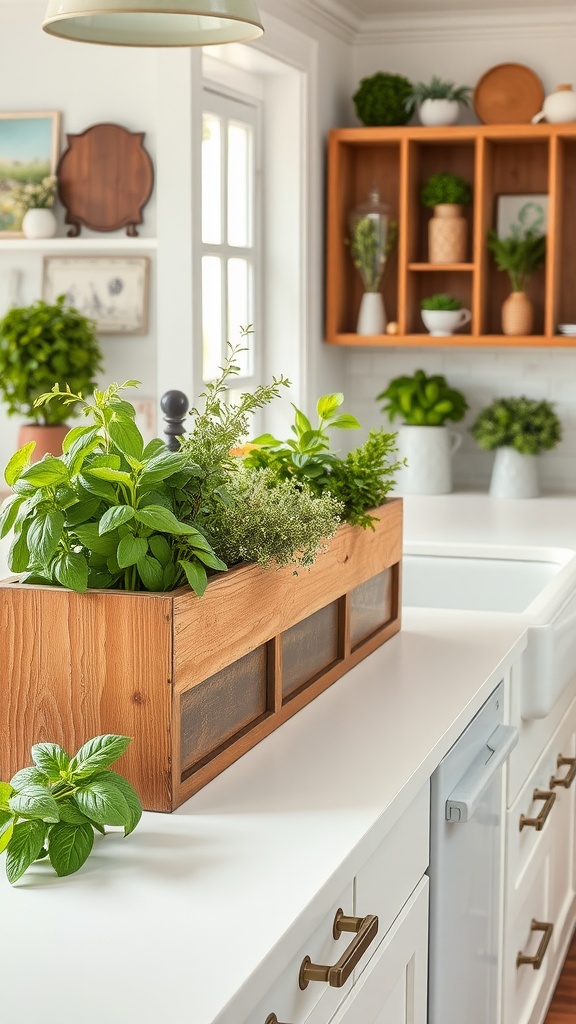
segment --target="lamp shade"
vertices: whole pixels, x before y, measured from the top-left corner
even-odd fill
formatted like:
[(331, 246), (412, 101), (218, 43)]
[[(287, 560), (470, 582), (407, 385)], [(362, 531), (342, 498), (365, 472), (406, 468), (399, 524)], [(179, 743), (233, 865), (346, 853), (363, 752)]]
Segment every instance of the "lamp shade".
[(42, 27), (47, 33), (72, 40), (112, 45), (144, 46), (190, 46), (250, 41), (263, 34), (263, 30), (255, 0), (49, 0), (45, 18)]

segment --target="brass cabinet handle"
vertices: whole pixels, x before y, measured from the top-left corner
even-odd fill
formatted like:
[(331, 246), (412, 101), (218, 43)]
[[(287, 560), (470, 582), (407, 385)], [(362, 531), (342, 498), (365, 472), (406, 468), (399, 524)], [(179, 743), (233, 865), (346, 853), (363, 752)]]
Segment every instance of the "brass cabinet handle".
[(267, 1020), (263, 1023), (266, 1024), (281, 1024), (281, 1022), (279, 1022), (275, 1013), (271, 1013), (266, 1019)]
[(334, 938), (338, 939), (343, 931), (356, 933), (355, 937), (334, 966), (317, 965), (311, 962), (310, 957), (306, 956), (302, 962), (299, 975), (299, 986), (303, 991), (312, 980), (327, 983), (332, 987), (342, 987), (346, 982), (357, 964), (375, 937), (378, 931), (378, 918), (374, 915), (368, 915), (363, 918), (346, 916), (340, 908), (336, 913), (333, 928)]
[(517, 956), (517, 968), (523, 964), (531, 965), (536, 970), (540, 968), (553, 932), (553, 923), (539, 922), (534, 919), (531, 922), (531, 932), (538, 931), (542, 931), (543, 935), (537, 951), (534, 956), (528, 956), (520, 951)]
[(545, 803), (537, 817), (530, 818), (521, 813), (519, 826), (520, 832), (526, 826), (534, 827), (538, 831), (542, 830), (556, 799), (556, 794), (551, 791), (543, 791), (535, 789), (533, 793), (533, 800), (544, 800)]
[(576, 757), (565, 757), (560, 754), (557, 758), (557, 767), (566, 766), (570, 766), (566, 775), (562, 778), (551, 777), (550, 782), (550, 787), (551, 789), (557, 786), (561, 786), (567, 789), (570, 788), (576, 777)]

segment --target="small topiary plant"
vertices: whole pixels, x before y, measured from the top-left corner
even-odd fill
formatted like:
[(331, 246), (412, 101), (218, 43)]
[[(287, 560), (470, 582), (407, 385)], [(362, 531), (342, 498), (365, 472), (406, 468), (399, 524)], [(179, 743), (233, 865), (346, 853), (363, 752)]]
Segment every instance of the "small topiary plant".
[(388, 415), (390, 421), (400, 418), (406, 425), (429, 426), (439, 426), (450, 420), (456, 422), (462, 420), (468, 407), (468, 403), (461, 392), (449, 386), (444, 376), (440, 375), (427, 376), (423, 370), (419, 369), (411, 376), (401, 376), (393, 379), (385, 390), (377, 396), (377, 401), (384, 401), (381, 411)]
[(511, 447), (522, 454), (536, 455), (557, 445), (562, 438), (562, 428), (552, 404), (545, 400), (537, 400), (521, 397), (498, 398), (481, 411), (471, 429), (471, 434), (482, 449), (489, 451), (502, 447)]
[(422, 310), (439, 311), (459, 311), (462, 307), (462, 303), (457, 299), (445, 293), (437, 293), (429, 297), (422, 299), (420, 305)]
[(472, 199), (472, 192), (470, 184), (461, 177), (450, 173), (438, 173), (430, 177), (421, 190), (421, 200), (424, 205), (431, 208), (443, 204), (468, 205)]
[(363, 78), (353, 98), (358, 118), (365, 126), (387, 126), (404, 125), (410, 120), (411, 112), (406, 109), (406, 103), (412, 92), (412, 83), (402, 75), (379, 72), (372, 76)]

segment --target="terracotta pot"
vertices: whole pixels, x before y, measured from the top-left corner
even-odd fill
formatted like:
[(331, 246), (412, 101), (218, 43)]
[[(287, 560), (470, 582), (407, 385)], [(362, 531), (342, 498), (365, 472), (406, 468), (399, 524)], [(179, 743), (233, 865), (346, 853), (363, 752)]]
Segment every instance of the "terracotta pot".
[(502, 330), (505, 335), (516, 336), (526, 336), (531, 334), (533, 325), (533, 305), (525, 292), (512, 292), (506, 299), (502, 306)]
[(435, 213), (429, 222), (429, 261), (433, 263), (461, 263), (466, 261), (468, 225), (466, 220), (462, 213), (462, 206), (458, 204), (440, 204), (433, 208)]
[(70, 428), (67, 424), (50, 425), (32, 424), (23, 424), (19, 430), (17, 443), (19, 448), (32, 441), (36, 441), (36, 447), (32, 453), (31, 462), (39, 461), (47, 454), (58, 456), (62, 454), (62, 442)]

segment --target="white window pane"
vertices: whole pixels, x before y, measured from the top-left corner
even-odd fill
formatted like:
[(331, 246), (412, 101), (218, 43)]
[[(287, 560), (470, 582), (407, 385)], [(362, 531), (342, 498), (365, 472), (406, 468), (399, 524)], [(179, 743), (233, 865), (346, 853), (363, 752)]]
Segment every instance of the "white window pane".
[(222, 262), (219, 257), (205, 256), (202, 259), (202, 308), (203, 330), (203, 377), (205, 381), (212, 380), (217, 374), (222, 361)]
[[(247, 259), (231, 258), (227, 262), (228, 288), (228, 338), (234, 341), (238, 339), (241, 327), (246, 327), (252, 322), (251, 281), (251, 269)], [(250, 376), (252, 372), (252, 349), (253, 335), (249, 334), (242, 344), (249, 350), (239, 353), (238, 362), (242, 376)]]
[(202, 239), (204, 243), (219, 244), (222, 240), (222, 187), (221, 183), (222, 143), (222, 126), (220, 117), (204, 112), (203, 119), (202, 165)]
[(228, 128), (228, 243), (232, 246), (240, 246), (245, 247), (251, 245), (249, 191), (251, 187), (251, 164), (252, 130), (249, 126), (231, 122)]

